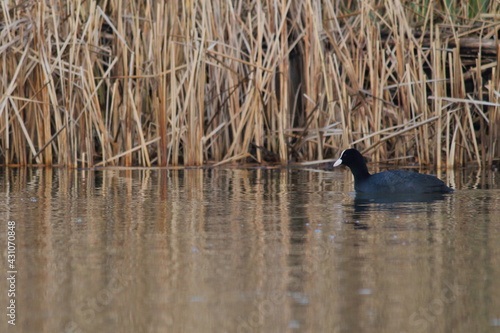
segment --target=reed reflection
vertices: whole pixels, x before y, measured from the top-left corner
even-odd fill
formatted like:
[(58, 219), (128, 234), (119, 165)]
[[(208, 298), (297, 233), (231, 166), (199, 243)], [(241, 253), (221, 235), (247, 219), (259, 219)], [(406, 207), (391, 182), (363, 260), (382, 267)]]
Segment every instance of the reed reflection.
[[(17, 220), (19, 241), (19, 312), (30, 317), (19, 323), (23, 331), (51, 332), (132, 331), (282, 331), (297, 329), (305, 331), (344, 330), (410, 331), (415, 329), (443, 331), (459, 322), (462, 312), (476, 317), (496, 318), (491, 309), (498, 309), (500, 266), (496, 254), (500, 240), (498, 221), (500, 194), (497, 190), (463, 190), (448, 196), (377, 198), (346, 194), (352, 185), (344, 174), (319, 170), (279, 169), (274, 170), (254, 169), (127, 170), (3, 169), (0, 173), (1, 212), (5, 218)], [(466, 329), (484, 328), (469, 321), (459, 324)], [(452, 298), (448, 286), (458, 286), (462, 289)], [(433, 312), (434, 304), (440, 300), (444, 306)], [(487, 183), (490, 188), (499, 187), (496, 182)]]

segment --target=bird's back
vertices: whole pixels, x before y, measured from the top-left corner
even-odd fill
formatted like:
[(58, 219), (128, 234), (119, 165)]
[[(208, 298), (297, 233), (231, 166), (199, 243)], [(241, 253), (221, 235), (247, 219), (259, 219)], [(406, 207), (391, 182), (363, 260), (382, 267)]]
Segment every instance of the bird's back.
[(429, 175), (406, 171), (387, 171), (371, 175), (367, 178), (360, 180), (355, 180), (355, 188), (357, 192), (376, 193), (446, 193), (454, 191), (445, 185), (443, 181), (433, 176)]

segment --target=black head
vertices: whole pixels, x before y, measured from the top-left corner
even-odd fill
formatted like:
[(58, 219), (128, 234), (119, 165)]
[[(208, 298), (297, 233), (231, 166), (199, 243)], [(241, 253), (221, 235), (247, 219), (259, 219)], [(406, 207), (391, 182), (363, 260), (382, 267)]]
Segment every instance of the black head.
[(360, 152), (355, 149), (345, 149), (341, 154), (340, 158), (336, 161), (334, 165), (335, 167), (340, 165), (341, 164), (345, 165), (349, 167), (357, 165), (361, 165), (366, 164), (366, 163), (363, 157)]
[(355, 177), (365, 177), (369, 175), (364, 158), (358, 150), (354, 149), (345, 149), (342, 153), (339, 159), (334, 163), (334, 168), (342, 164), (350, 168)]

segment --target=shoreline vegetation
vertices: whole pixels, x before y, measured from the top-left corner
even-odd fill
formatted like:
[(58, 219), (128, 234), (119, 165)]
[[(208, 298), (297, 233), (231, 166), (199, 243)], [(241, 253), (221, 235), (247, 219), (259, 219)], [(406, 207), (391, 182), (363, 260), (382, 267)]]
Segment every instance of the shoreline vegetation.
[(226, 0), (204, 1), (76, 1), (45, 0), (41, 1), (2, 1), (0, 11), (0, 165), (48, 165), (74, 167), (116, 166), (192, 166), (243, 163), (305, 163), (337, 158), (344, 148), (355, 147), (372, 161), (379, 162), (453, 168), (467, 165), (488, 166), (500, 163), (500, 75), (498, 68), (500, 49), (500, 2), (483, 0), (345, 1)]

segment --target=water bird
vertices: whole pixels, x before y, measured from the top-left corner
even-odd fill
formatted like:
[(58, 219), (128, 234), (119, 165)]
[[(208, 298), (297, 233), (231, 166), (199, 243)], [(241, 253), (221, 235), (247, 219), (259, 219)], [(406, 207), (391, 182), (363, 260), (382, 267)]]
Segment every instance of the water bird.
[(396, 170), (386, 171), (374, 174), (369, 173), (365, 160), (361, 153), (355, 149), (346, 149), (341, 154), (340, 158), (334, 163), (334, 167), (341, 165), (348, 166), (354, 176), (355, 188), (356, 192), (367, 193), (384, 193), (388, 194), (401, 193), (406, 193), (410, 194), (419, 193), (447, 193), (455, 191), (444, 184), (442, 180), (430, 175), (417, 173), (408, 171)]

